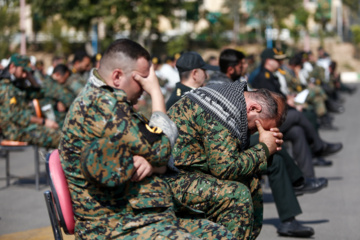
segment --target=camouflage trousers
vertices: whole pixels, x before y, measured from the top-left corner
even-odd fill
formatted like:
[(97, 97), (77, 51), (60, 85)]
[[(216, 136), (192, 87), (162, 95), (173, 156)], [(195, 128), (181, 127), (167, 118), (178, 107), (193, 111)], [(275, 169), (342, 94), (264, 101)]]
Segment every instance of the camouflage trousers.
[(312, 86), (307, 89), (309, 89), (309, 93), (306, 99), (307, 106), (308, 105), (310, 105), (314, 110), (317, 116), (320, 117), (327, 113), (325, 102), (327, 100), (327, 96), (323, 89), (319, 86)]
[[(90, 240), (95, 239), (99, 240), (118, 239), (136, 239), (140, 240), (144, 239), (161, 239), (182, 240), (189, 239), (232, 240), (236, 239), (231, 232), (224, 227), (205, 219), (187, 219), (176, 218), (172, 206), (162, 213), (153, 215), (152, 218), (158, 218), (158, 222), (150, 217), (148, 222), (144, 222), (144, 225), (140, 226), (135, 226), (137, 225), (136, 221), (130, 224), (123, 225), (120, 219), (103, 217), (93, 221), (82, 221), (76, 225), (75, 232), (75, 239)], [(127, 227), (127, 231), (122, 231)]]
[(166, 179), (170, 185), (174, 196), (182, 203), (192, 208), (205, 212), (207, 219), (222, 225), (226, 227), (238, 239), (255, 239), (260, 232), (262, 224), (262, 216), (263, 212), (262, 199), (262, 193), (260, 183), (251, 182), (250, 186), (250, 190), (255, 191), (252, 195), (248, 187), (241, 183), (234, 181), (220, 180), (210, 175), (194, 172), (182, 172), (175, 178), (168, 178)]
[(137, 239), (141, 240), (154, 239), (170, 239), (174, 240), (203, 239), (211, 239), (215, 240), (220, 239), (236, 239), (226, 228), (220, 225), (214, 223), (205, 219), (178, 219), (177, 224), (173, 225), (153, 224), (133, 231), (120, 239)]
[(27, 127), (22, 129), (11, 129), (5, 132), (4, 133), (6, 139), (16, 141), (20, 141), (27, 142), (32, 145), (36, 145), (41, 147), (52, 148), (57, 148), (59, 144), (60, 140), (61, 134), (60, 130), (51, 129), (44, 126), (35, 124), (32, 124)]

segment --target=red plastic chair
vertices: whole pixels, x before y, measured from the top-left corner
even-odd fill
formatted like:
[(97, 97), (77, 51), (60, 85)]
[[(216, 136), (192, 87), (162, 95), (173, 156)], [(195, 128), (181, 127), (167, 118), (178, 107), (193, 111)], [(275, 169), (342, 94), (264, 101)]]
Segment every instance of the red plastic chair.
[(51, 191), (45, 191), (44, 194), (51, 223), (54, 236), (55, 240), (60, 240), (64, 238), (62, 238), (61, 227), (66, 235), (73, 235), (74, 233), (75, 222), (70, 193), (68, 187), (65, 175), (61, 164), (58, 150), (54, 150), (52, 153), (47, 155), (47, 159), (46, 163), (47, 173), (49, 180)]

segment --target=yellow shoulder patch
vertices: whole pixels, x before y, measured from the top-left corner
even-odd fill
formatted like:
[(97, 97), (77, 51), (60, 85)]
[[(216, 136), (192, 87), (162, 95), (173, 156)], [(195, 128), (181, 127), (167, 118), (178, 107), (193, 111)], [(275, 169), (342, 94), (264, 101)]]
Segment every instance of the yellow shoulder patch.
[(17, 101), (15, 97), (12, 97), (10, 100), (10, 105), (18, 103), (17, 102)]
[(265, 72), (265, 78), (268, 78), (266, 79), (270, 78), (270, 76), (269, 72)]
[(285, 70), (283, 70), (279, 68), (278, 71), (280, 74), (285, 75), (286, 74)]
[(149, 132), (157, 134), (161, 134), (162, 133), (162, 129), (161, 129), (157, 127), (151, 127), (147, 124), (146, 123), (146, 127)]
[(177, 88), (176, 93), (177, 96), (181, 96), (181, 89), (179, 88)]
[(296, 88), (297, 92), (301, 92), (302, 90), (302, 86), (301, 85), (297, 85)]

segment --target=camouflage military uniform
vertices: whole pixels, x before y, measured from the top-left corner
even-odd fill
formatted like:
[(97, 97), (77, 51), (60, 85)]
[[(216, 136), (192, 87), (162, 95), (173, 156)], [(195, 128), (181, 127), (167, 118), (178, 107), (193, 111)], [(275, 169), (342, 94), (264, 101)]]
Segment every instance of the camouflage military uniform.
[(327, 98), (327, 96), (323, 89), (319, 86), (314, 84), (310, 84), (307, 86), (302, 85), (299, 79), (290, 74), (288, 71), (279, 69), (279, 72), (284, 75), (289, 89), (291, 93), (298, 93), (304, 90), (304, 89), (308, 89), (309, 91), (304, 107), (309, 110), (314, 110), (317, 116), (320, 117), (326, 114), (327, 112), (325, 102)]
[(64, 84), (65, 88), (66, 87), (76, 96), (79, 94), (84, 87), (86, 83), (86, 79), (84, 79), (84, 78), (80, 73), (74, 72), (74, 69), (73, 72)]
[(56, 148), (58, 146), (60, 138), (60, 131), (48, 128), (44, 126), (32, 123), (30, 121), (31, 116), (35, 116), (33, 109), (30, 109), (26, 100), (24, 92), (15, 87), (9, 79), (2, 79), (0, 82), (0, 126), (4, 137), (10, 140), (29, 142), (31, 144), (46, 147)]
[(43, 92), (44, 98), (39, 101), (42, 106), (46, 104), (51, 104), (53, 107), (55, 113), (56, 119), (56, 121), (61, 127), (66, 116), (66, 112), (60, 112), (56, 110), (56, 106), (57, 102), (62, 102), (66, 108), (67, 109), (68, 109), (75, 98), (76, 96), (68, 89), (49, 76), (43, 81), (43, 85), (41, 91)]
[(262, 192), (260, 183), (259, 174), (267, 169), (268, 148), (262, 143), (258, 144), (245, 151), (240, 151), (241, 140), (236, 137), (223, 125), (186, 96), (185, 96), (171, 107), (168, 113), (171, 119), (175, 122), (179, 129), (179, 134), (173, 152), (176, 167), (182, 171), (177, 178), (167, 178), (175, 196), (183, 203), (194, 208), (205, 212), (209, 220), (216, 222), (225, 226), (239, 239), (255, 239), (260, 232), (262, 224), (263, 209), (262, 202)]
[(313, 70), (309, 73), (308, 82), (311, 82), (319, 86), (322, 85), (325, 78), (325, 72), (324, 68), (323, 68), (319, 66), (314, 62), (310, 62), (313, 68)]
[(179, 219), (175, 216), (171, 192), (167, 183), (158, 176), (152, 175), (139, 182), (130, 181), (134, 171), (133, 166), (133, 155), (140, 155), (147, 159), (152, 166), (166, 166), (171, 153), (170, 140), (160, 131), (154, 131), (140, 115), (135, 113), (131, 105), (126, 99), (126, 95), (124, 91), (111, 88), (105, 84), (95, 70), (90, 76), (89, 81), (80, 95), (76, 98), (69, 111), (63, 127), (63, 137), (59, 146), (62, 165), (64, 169), (70, 189), (76, 221), (75, 232), (77, 239), (193, 239), (189, 232), (195, 236), (212, 239), (223, 238), (232, 238), (231, 234), (224, 228), (206, 220), (191, 220)]

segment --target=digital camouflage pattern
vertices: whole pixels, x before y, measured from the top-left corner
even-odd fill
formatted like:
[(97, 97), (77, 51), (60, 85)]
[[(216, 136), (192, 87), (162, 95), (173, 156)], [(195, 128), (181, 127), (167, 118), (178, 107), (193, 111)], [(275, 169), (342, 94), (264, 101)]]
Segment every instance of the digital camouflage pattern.
[(60, 139), (60, 131), (48, 128), (44, 126), (32, 123), (30, 121), (31, 116), (35, 116), (34, 109), (29, 108), (29, 102), (26, 97), (26, 93), (17, 88), (9, 79), (2, 79), (0, 82), (0, 127), (5, 138), (9, 140), (28, 142), (30, 144), (50, 148), (55, 148), (58, 146)]
[(47, 76), (44, 81), (43, 83), (42, 90), (46, 98), (50, 98), (56, 101), (58, 101), (62, 102), (65, 106), (65, 107), (69, 108), (76, 97), (72, 92), (63, 85), (59, 83), (55, 80), (49, 76)]
[(179, 177), (167, 179), (176, 198), (183, 203), (198, 210), (204, 211), (208, 219), (224, 225), (239, 239), (255, 239), (261, 231), (263, 212), (262, 192), (260, 182), (260, 174), (265, 172), (267, 168), (267, 158), (269, 154), (266, 144), (260, 143), (242, 152), (240, 151), (241, 141), (233, 136), (226, 128), (208, 114), (198, 105), (191, 101), (188, 97), (184, 97), (172, 106), (168, 113), (170, 117), (177, 125), (179, 132), (179, 136), (173, 150), (173, 155), (176, 167), (181, 170)]
[(86, 83), (86, 79), (79, 73), (73, 72), (69, 77), (67, 80), (64, 84), (66, 88), (67, 88), (76, 96), (79, 94), (84, 87)]
[(162, 133), (153, 133), (147, 125), (147, 121), (134, 111), (127, 99), (124, 91), (111, 88), (104, 83), (97, 87), (91, 79), (101, 80), (95, 69), (93, 74), (81, 94), (76, 98), (69, 111), (63, 127), (63, 136), (59, 148), (61, 160), (69, 186), (76, 220), (75, 225), (75, 234), (77, 239), (193, 239), (189, 232), (211, 239), (232, 238), (231, 232), (206, 220), (179, 220), (175, 215), (172, 195), (167, 183), (158, 176), (152, 175), (139, 182), (129, 181), (134, 173), (133, 162), (133, 155), (141, 155), (154, 166), (166, 166), (171, 153), (171, 147), (169, 139)]
[(281, 70), (280, 73), (283, 74), (286, 80), (288, 88), (290, 92), (291, 93), (296, 94), (308, 88), (309, 92), (309, 93), (306, 99), (305, 105), (304, 105), (306, 109), (313, 110), (314, 110), (317, 116), (320, 117), (327, 113), (325, 102), (327, 100), (327, 96), (324, 90), (319, 86), (315, 84), (310, 84), (306, 86), (303, 86), (298, 78), (294, 76), (287, 71), (285, 70)]
[[(55, 80), (49, 76), (48, 76), (44, 79), (43, 84), (41, 90), (45, 98), (39, 99), (41, 107), (47, 104), (51, 104), (55, 114), (56, 120), (56, 121), (61, 127), (63, 124), (63, 122), (66, 116), (66, 113), (70, 106), (73, 101), (76, 97), (72, 92), (63, 85), (59, 83)], [(57, 111), (57, 103), (59, 102), (63, 103), (67, 110), (65, 112), (61, 112)]]
[(319, 66), (314, 62), (310, 62), (313, 68), (313, 71), (309, 73), (308, 79), (307, 80), (308, 82), (312, 82), (319, 86), (324, 83), (325, 75), (325, 69), (323, 67)]

